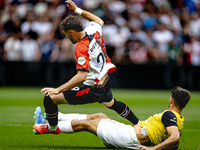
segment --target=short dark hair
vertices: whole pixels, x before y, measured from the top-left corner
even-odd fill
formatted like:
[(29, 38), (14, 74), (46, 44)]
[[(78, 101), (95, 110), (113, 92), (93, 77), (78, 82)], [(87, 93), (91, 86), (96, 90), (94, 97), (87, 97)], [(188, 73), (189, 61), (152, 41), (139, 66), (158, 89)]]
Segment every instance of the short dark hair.
[(171, 96), (174, 100), (175, 101), (175, 105), (178, 105), (179, 109), (180, 109), (182, 110), (186, 105), (189, 101), (191, 97), (190, 93), (189, 91), (178, 86), (177, 86), (173, 88), (171, 92), (172, 94)]
[(84, 30), (82, 23), (79, 18), (75, 16), (70, 15), (66, 17), (61, 24), (60, 27), (62, 29), (66, 32), (68, 32), (70, 30), (74, 30), (78, 32), (80, 32)]

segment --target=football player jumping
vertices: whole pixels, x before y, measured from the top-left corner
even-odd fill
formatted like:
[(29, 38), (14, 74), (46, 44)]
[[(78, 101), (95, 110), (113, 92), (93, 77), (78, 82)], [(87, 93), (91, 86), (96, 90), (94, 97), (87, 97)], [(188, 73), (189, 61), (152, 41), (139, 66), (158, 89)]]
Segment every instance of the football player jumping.
[(57, 130), (58, 118), (58, 104), (68, 104), (72, 105), (92, 103), (96, 102), (101, 103), (107, 107), (111, 109), (116, 111), (119, 115), (127, 119), (134, 124), (137, 124), (139, 120), (138, 119), (129, 108), (127, 105), (122, 102), (116, 100), (113, 96), (110, 88), (111, 88), (110, 80), (108, 74), (116, 70), (116, 65), (112, 64), (110, 59), (107, 54), (105, 45), (104, 41), (102, 37), (102, 28), (104, 24), (103, 20), (91, 13), (82, 9), (78, 8), (74, 2), (70, 0), (65, 1), (67, 6), (70, 10), (83, 17), (90, 21), (90, 24), (84, 29), (80, 19), (78, 17), (69, 15), (63, 21), (60, 26), (63, 31), (69, 39), (73, 44), (77, 43), (75, 50), (75, 54), (77, 62), (76, 65), (77, 74), (70, 79), (69, 81), (62, 85), (57, 88), (52, 88), (46, 87), (40, 90), (44, 94), (46, 94), (44, 98), (44, 106), (46, 114), (47, 119), (49, 123), (48, 130), (53, 132)]

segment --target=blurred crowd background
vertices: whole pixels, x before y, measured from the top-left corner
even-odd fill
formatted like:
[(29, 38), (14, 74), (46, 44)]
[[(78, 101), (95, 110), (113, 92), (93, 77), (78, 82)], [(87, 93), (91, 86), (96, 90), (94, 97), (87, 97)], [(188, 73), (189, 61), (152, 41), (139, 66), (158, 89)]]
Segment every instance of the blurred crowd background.
[[(200, 66), (200, 0), (73, 0), (79, 7), (93, 13), (103, 19), (105, 23), (103, 30), (103, 35), (107, 48), (107, 53), (115, 64), (159, 64)], [(0, 61), (7, 61), (42, 62), (64, 62), (75, 61), (74, 51), (75, 45), (70, 42), (65, 36), (60, 28), (60, 24), (65, 17), (70, 14), (77, 15), (69, 11), (65, 4), (64, 0), (0, 0)], [(79, 15), (85, 28), (89, 22), (80, 16)]]

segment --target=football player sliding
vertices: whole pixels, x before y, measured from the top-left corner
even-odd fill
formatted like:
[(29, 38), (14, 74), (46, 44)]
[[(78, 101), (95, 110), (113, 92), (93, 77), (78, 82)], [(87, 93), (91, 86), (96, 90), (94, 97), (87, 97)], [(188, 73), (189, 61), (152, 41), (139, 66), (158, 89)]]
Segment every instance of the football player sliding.
[(64, 114), (60, 112), (58, 114), (58, 126), (57, 130), (53, 132), (49, 131), (47, 127), (48, 125), (41, 115), (41, 110), (38, 106), (35, 113), (35, 122), (34, 129), (37, 134), (44, 134), (49, 133), (53, 134), (66, 133), (71, 133), (83, 131), (87, 131), (92, 133), (99, 137), (108, 148), (118, 148), (125, 149), (123, 148), (132, 149), (150, 150), (171, 149), (178, 149), (181, 132), (184, 122), (184, 117), (180, 114), (189, 101), (191, 97), (190, 92), (187, 90), (177, 86), (172, 89), (170, 98), (169, 99), (169, 104), (168, 109), (160, 113), (154, 115), (150, 117), (144, 121), (139, 121), (139, 123), (133, 126), (124, 124), (111, 119), (103, 113), (89, 114)]

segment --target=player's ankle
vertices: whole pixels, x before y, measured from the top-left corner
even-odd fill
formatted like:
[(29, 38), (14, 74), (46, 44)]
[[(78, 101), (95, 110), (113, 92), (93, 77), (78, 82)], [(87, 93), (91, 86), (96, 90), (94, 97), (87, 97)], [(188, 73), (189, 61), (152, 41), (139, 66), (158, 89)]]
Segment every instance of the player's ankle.
[(51, 132), (55, 132), (57, 130), (58, 126), (57, 125), (55, 126), (48, 125), (48, 130)]

